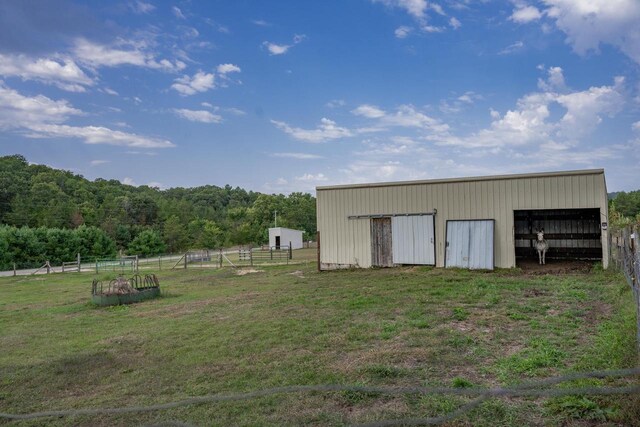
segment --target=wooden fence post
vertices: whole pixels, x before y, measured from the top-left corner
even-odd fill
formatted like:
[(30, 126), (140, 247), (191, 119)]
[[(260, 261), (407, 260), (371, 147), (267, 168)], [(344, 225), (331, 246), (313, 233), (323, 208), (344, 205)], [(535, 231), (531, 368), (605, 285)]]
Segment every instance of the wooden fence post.
[(81, 255), (79, 252), (77, 255), (77, 268), (79, 274), (81, 271)]
[(47, 260), (46, 262), (47, 274), (50, 274), (50, 268), (51, 270), (50, 262)]
[(292, 259), (292, 243), (290, 240), (289, 245), (289, 259)]
[(159, 269), (161, 272), (161, 261), (162, 255), (159, 255), (158, 259), (159, 265)]
[(17, 274), (17, 272), (16, 263), (13, 263), (13, 276), (16, 276)]
[(138, 273), (139, 269), (139, 255), (136, 255), (135, 258), (135, 272)]
[(185, 253), (184, 258), (184, 269), (187, 269), (187, 257), (188, 253)]

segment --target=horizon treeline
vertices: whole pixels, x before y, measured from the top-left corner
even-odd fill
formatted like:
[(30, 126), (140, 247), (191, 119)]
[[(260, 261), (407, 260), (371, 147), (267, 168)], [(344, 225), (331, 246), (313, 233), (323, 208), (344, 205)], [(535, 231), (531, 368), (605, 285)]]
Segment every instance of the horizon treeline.
[[(314, 196), (304, 193), (292, 193), (288, 196), (264, 194), (230, 186), (220, 187), (211, 185), (189, 188), (173, 188), (162, 190), (146, 186), (130, 186), (115, 180), (98, 179), (91, 181), (71, 172), (40, 165), (29, 164), (22, 155), (0, 156), (0, 249), (10, 253), (20, 239), (34, 240), (20, 243), (21, 247), (52, 248), (52, 241), (65, 246), (61, 253), (78, 246), (79, 237), (64, 230), (82, 230), (101, 242), (94, 253), (87, 253), (86, 245), (82, 251), (88, 256), (110, 256), (116, 253), (147, 255), (204, 248), (211, 249), (239, 245), (258, 245), (268, 242), (268, 228), (273, 226), (274, 211), (278, 211), (278, 226), (304, 230), (304, 240), (314, 239), (316, 232), (316, 204)], [(51, 258), (51, 262), (58, 257), (44, 249), (35, 251), (47, 259), (36, 260), (29, 257), (29, 265)], [(23, 266), (26, 259), (15, 259)]]

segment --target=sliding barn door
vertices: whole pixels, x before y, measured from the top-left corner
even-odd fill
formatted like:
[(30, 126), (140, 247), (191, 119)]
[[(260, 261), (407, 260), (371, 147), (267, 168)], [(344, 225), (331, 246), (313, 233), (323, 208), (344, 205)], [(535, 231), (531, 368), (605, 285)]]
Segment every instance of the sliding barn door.
[(392, 245), (392, 229), (391, 218), (371, 218), (371, 234), (372, 256), (372, 266), (389, 267), (393, 266)]
[(434, 217), (431, 215), (396, 216), (392, 218), (392, 234), (393, 264), (421, 265), (435, 265)]

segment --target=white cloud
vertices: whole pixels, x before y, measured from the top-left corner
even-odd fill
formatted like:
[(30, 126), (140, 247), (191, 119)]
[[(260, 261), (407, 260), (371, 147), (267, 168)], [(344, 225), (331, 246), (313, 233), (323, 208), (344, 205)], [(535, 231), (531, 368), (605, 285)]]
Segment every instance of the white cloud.
[(271, 55), (281, 55), (287, 53), (287, 52), (291, 47), (291, 45), (280, 45), (273, 43), (265, 41), (264, 43), (263, 41), (263, 46), (268, 50)]
[(584, 54), (590, 51), (598, 51), (600, 44), (609, 44), (616, 47), (640, 65), (640, 0), (542, 0), (548, 7), (545, 12), (547, 16), (554, 20), (557, 28), (567, 34), (567, 41), (578, 54)]
[(202, 71), (199, 71), (191, 77), (185, 75), (176, 79), (174, 84), (171, 87), (183, 95), (192, 95), (199, 92), (205, 92), (215, 87), (215, 76), (211, 73), (206, 73)]
[(351, 111), (355, 115), (362, 116), (368, 118), (379, 118), (383, 117), (387, 114), (378, 107), (366, 104), (364, 104), (359, 106), (355, 109)]
[(221, 74), (224, 74), (237, 72), (241, 72), (241, 68), (236, 65), (232, 64), (219, 64), (217, 68), (217, 72)]
[(323, 156), (313, 154), (303, 153), (288, 153), (284, 152), (286, 153), (275, 153), (271, 154), (272, 157), (287, 158), (291, 158), (299, 160), (303, 160), (318, 159), (323, 158)]
[(452, 28), (457, 29), (461, 27), (462, 25), (460, 21), (456, 18), (455, 17), (451, 17), (449, 21), (449, 24)]
[(241, 116), (246, 115), (246, 112), (240, 109), (233, 107), (229, 107), (231, 108), (225, 108), (224, 110), (228, 112), (237, 116)]
[(483, 99), (482, 95), (480, 95), (472, 91), (467, 91), (456, 99), (460, 101), (468, 104), (472, 104), (477, 100), (481, 100)]
[[(546, 91), (562, 91), (566, 88), (562, 67), (550, 67), (547, 71), (548, 75), (548, 79), (546, 81), (542, 79), (538, 79), (538, 86), (541, 90)], [(541, 68), (544, 69), (544, 67)]]
[(132, 133), (128, 133), (99, 126), (82, 126), (84, 127), (52, 124), (34, 124), (29, 127), (30, 132), (24, 136), (34, 138), (76, 138), (81, 139), (87, 144), (93, 145), (100, 144), (138, 148), (165, 148), (174, 147), (175, 145), (167, 140), (142, 136)]
[(342, 107), (346, 105), (346, 102), (343, 100), (339, 99), (335, 99), (330, 101), (325, 105), (329, 108), (337, 108)]
[(621, 111), (625, 101), (623, 92), (625, 79), (622, 77), (615, 77), (613, 86), (592, 87), (584, 91), (569, 93), (558, 95), (555, 101), (566, 109), (566, 113), (562, 118), (559, 124), (559, 134), (564, 137), (575, 139), (579, 138), (583, 135), (591, 132), (602, 122), (602, 115), (607, 115), (612, 116)]
[(220, 115), (212, 114), (211, 112), (204, 110), (175, 109), (174, 108), (174, 113), (178, 116), (185, 119), (193, 122), (210, 123), (219, 123), (223, 121), (223, 119)]
[(415, 18), (419, 20), (425, 19), (426, 15), (426, 11), (428, 7), (428, 4), (426, 0), (371, 0), (375, 3), (381, 3), (389, 7), (394, 7), (399, 8), (404, 10)]
[(74, 108), (65, 100), (55, 101), (42, 95), (31, 97), (24, 96), (0, 83), (0, 128), (14, 130), (32, 138), (76, 138), (81, 139), (88, 144), (103, 144), (133, 147), (158, 148), (173, 147), (174, 144), (166, 140), (113, 130), (99, 126), (72, 126), (61, 124), (74, 116), (85, 115), (82, 111)]
[(42, 95), (38, 95), (34, 97), (27, 97), (22, 95), (16, 91), (7, 87), (0, 81), (0, 128), (30, 127), (30, 126), (41, 123), (61, 123), (73, 116), (84, 115), (82, 111), (72, 107), (67, 100), (61, 100), (55, 101)]
[(397, 161), (383, 161), (361, 160), (355, 160), (342, 170), (346, 177), (346, 182), (358, 183), (396, 180), (401, 176), (408, 179), (415, 179), (415, 176), (408, 176), (407, 166)]
[(319, 173), (315, 175), (313, 174), (307, 173), (303, 175), (295, 178), (297, 181), (310, 182), (323, 182), (328, 181), (328, 179), (323, 173)]
[(206, 102), (202, 102), (201, 105), (202, 106), (208, 108), (214, 108), (214, 106), (210, 103)]
[(377, 107), (364, 104), (351, 111), (353, 114), (364, 117), (377, 120), (380, 126), (391, 127), (400, 127), (417, 128), (436, 133), (447, 133), (449, 126), (419, 111), (411, 105), (402, 105), (396, 108), (395, 112), (387, 112)]
[(126, 185), (135, 186), (137, 186), (136, 182), (131, 178), (129, 177), (125, 177), (121, 182)]
[(113, 96), (117, 96), (119, 95), (118, 92), (110, 88), (106, 87), (102, 90), (106, 93)]
[(453, 114), (461, 112), (464, 109), (473, 104), (478, 100), (482, 100), (483, 96), (472, 91), (468, 91), (463, 94), (453, 99), (445, 100), (440, 101), (439, 109), (446, 114)]
[(171, 9), (174, 16), (179, 19), (185, 20), (186, 18), (181, 9), (175, 6), (173, 6), (172, 9)]
[(24, 55), (5, 55), (0, 53), (0, 75), (8, 77), (14, 76), (22, 78), (24, 80), (33, 80), (48, 84), (57, 86), (61, 89), (73, 92), (84, 92), (86, 86), (92, 86), (95, 82), (71, 59), (30, 58)]
[(142, 14), (147, 14), (151, 12), (157, 8), (152, 4), (140, 0), (136, 0), (136, 1), (129, 4), (129, 6), (135, 13)]
[(439, 33), (444, 31), (446, 29), (443, 27), (441, 27), (429, 25), (424, 25), (420, 27), (424, 32), (433, 33)]
[[(564, 85), (564, 78), (559, 79), (561, 68), (553, 72), (556, 87), (549, 84), (542, 86), (543, 91), (527, 94), (519, 99), (516, 108), (508, 111), (503, 115), (490, 109), (493, 120), (490, 127), (476, 132), (466, 137), (449, 136), (429, 138), (438, 144), (458, 146), (469, 148), (519, 147), (531, 144), (547, 144), (547, 147), (572, 147), (594, 130), (602, 120), (602, 116), (607, 115), (612, 116), (621, 110), (624, 104), (624, 79), (620, 77), (616, 78), (611, 86), (592, 87), (586, 90), (560, 93), (554, 91), (561, 80)], [(552, 117), (551, 110), (552, 105), (565, 109), (560, 118)]]
[(251, 22), (256, 25), (259, 26), (266, 27), (271, 26), (271, 23), (268, 22), (264, 20), (252, 20)]
[(186, 64), (179, 60), (172, 62), (166, 59), (156, 60), (153, 54), (147, 51), (147, 44), (143, 41), (135, 41), (119, 39), (115, 44), (109, 46), (96, 43), (83, 38), (75, 40), (75, 44), (72, 50), (75, 57), (79, 62), (86, 66), (91, 68), (108, 67), (115, 67), (125, 65), (129, 65), (163, 70), (172, 72), (179, 71), (186, 68)]
[(293, 46), (298, 44), (302, 42), (306, 37), (306, 35), (301, 35), (295, 34), (293, 38), (293, 45), (282, 44), (278, 44), (267, 41), (263, 42), (262, 45), (264, 47), (268, 50), (270, 55), (279, 55), (286, 54)]
[(91, 166), (96, 166), (109, 163), (111, 162), (108, 160), (92, 160), (90, 163)]
[(394, 32), (396, 38), (403, 39), (407, 37), (411, 33), (412, 29), (411, 27), (405, 26), (399, 26)]
[[(397, 8), (403, 10), (414, 18), (417, 23), (420, 30), (427, 33), (438, 33), (443, 32), (447, 29), (442, 26), (436, 26), (428, 23), (429, 17), (426, 11), (431, 10), (437, 14), (443, 16), (447, 15), (443, 8), (438, 3), (430, 2), (426, 0), (370, 0), (374, 3), (381, 3), (390, 8)], [(401, 26), (396, 29), (394, 33), (397, 38), (406, 38), (413, 29), (407, 26)], [(456, 29), (461, 25), (459, 20), (455, 18), (450, 18), (448, 23), (452, 28)]]
[(516, 52), (520, 50), (524, 47), (524, 43), (521, 41), (517, 41), (498, 52), (499, 55), (505, 55), (510, 54)]
[(632, 130), (640, 132), (640, 121), (639, 121), (632, 123)]
[(319, 143), (331, 140), (350, 137), (354, 135), (352, 131), (346, 128), (337, 126), (335, 122), (326, 118), (322, 118), (319, 126), (315, 129), (310, 130), (306, 129), (292, 127), (285, 123), (280, 121), (271, 120), (271, 122), (278, 128), (296, 139), (307, 142), (314, 143)]
[(533, 21), (538, 20), (542, 17), (542, 13), (534, 6), (521, 5), (521, 7), (517, 7), (513, 12), (509, 19), (517, 23), (528, 23)]

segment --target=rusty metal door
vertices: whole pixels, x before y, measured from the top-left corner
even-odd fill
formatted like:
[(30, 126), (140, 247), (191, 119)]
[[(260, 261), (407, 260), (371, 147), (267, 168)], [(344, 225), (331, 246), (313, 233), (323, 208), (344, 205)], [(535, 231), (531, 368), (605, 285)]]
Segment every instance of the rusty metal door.
[(389, 267), (393, 266), (392, 241), (392, 225), (391, 218), (387, 217), (388, 218), (371, 218), (371, 233), (372, 255), (372, 266)]

